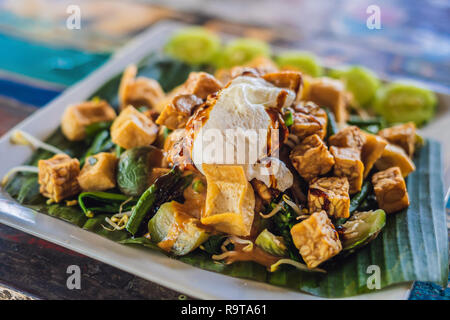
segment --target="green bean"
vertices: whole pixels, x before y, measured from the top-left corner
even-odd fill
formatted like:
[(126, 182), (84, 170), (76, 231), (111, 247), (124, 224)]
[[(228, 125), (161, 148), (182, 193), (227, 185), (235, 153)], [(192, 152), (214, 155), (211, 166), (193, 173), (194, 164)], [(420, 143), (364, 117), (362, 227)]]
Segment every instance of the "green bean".
[(112, 121), (101, 121), (103, 122), (98, 122), (88, 125), (85, 129), (86, 134), (88, 138), (96, 136), (98, 133), (104, 130), (109, 130), (110, 127), (112, 123)]
[(324, 109), (327, 114), (328, 121), (327, 122), (327, 134), (326, 138), (328, 139), (331, 136), (335, 134), (339, 131), (338, 126), (337, 126), (334, 114), (327, 108), (324, 108)]
[(387, 127), (384, 119), (380, 117), (376, 117), (372, 118), (364, 119), (360, 117), (355, 115), (351, 115), (349, 120), (346, 122), (351, 125), (362, 126), (377, 125), (381, 128)]
[(350, 213), (352, 213), (357, 210), (361, 203), (363, 202), (370, 192), (372, 188), (371, 182), (367, 179), (363, 184), (361, 188), (361, 191), (356, 194), (351, 198), (350, 205)]
[(126, 228), (132, 235), (136, 234), (143, 220), (147, 213), (153, 205), (155, 201), (157, 188), (155, 184), (153, 184), (142, 194), (133, 210), (126, 226)]

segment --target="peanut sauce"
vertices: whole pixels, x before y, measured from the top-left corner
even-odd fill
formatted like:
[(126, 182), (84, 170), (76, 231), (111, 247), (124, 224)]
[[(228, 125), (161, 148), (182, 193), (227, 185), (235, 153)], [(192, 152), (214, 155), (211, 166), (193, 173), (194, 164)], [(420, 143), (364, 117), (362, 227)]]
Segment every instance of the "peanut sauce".
[(252, 250), (248, 252), (243, 251), (243, 248), (248, 246), (244, 244), (240, 244), (236, 243), (233, 251), (229, 251), (229, 255), (227, 256), (225, 260), (227, 264), (231, 264), (238, 261), (252, 261), (264, 266), (269, 267), (282, 258), (280, 257), (274, 256), (267, 253), (258, 247), (254, 245)]
[(193, 219), (189, 215), (180, 213), (176, 211), (174, 214), (174, 221), (170, 229), (164, 239), (157, 244), (160, 248), (166, 251), (170, 252), (179, 236), (182, 231), (186, 230), (185, 225)]

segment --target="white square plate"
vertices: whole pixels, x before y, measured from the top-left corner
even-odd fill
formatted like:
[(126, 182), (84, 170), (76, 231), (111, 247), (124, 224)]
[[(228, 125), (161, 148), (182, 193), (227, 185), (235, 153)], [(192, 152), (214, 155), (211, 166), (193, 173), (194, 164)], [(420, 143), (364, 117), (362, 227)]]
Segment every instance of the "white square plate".
[[(0, 195), (0, 222), (43, 239), (50, 241), (138, 276), (194, 297), (208, 299), (318, 299), (318, 297), (258, 282), (239, 279), (200, 269), (167, 257), (159, 252), (139, 249), (119, 244), (73, 225), (19, 205), (2, 191)], [(67, 90), (63, 94), (19, 124), (13, 129), (21, 129), (41, 139), (45, 139), (59, 126), (61, 116), (67, 105), (87, 99), (105, 82), (122, 71), (129, 64), (138, 62), (150, 53), (160, 49), (173, 31), (184, 25), (171, 22), (165, 22), (154, 26), (133, 40), (122, 50), (115, 55), (104, 65), (88, 77)], [(0, 139), (0, 176), (4, 175), (10, 168), (23, 163), (32, 153), (30, 148), (10, 145), (9, 132)], [(394, 286), (369, 294), (352, 297), (358, 299), (404, 299), (408, 297), (411, 282)]]

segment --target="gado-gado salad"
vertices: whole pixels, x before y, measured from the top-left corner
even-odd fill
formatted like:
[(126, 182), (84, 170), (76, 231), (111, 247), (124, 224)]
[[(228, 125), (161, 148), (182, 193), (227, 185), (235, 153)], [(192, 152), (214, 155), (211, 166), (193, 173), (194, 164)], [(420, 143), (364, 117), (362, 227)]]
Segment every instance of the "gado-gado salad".
[[(62, 116), (60, 128), (45, 143), (22, 131), (13, 131), (10, 141), (39, 149), (27, 165), (13, 168), (3, 181), (4, 188), (21, 203), (126, 244), (138, 244), (162, 251), (185, 262), (210, 270), (294, 288), (325, 296), (345, 296), (366, 292), (364, 272), (368, 265), (378, 263), (385, 267), (383, 285), (417, 279), (417, 273), (410, 264), (420, 259), (420, 254), (401, 241), (409, 241), (401, 233), (420, 213), (425, 221), (441, 214), (440, 209), (419, 207), (418, 189), (410, 196), (405, 179), (417, 169), (412, 157), (420, 160), (421, 170), (428, 173), (410, 177), (426, 188), (422, 192), (433, 192), (431, 165), (419, 154), (436, 145), (424, 142), (415, 129), (432, 118), (436, 102), (434, 94), (427, 90), (399, 83), (382, 85), (372, 72), (360, 67), (335, 70), (326, 75), (312, 54), (288, 52), (271, 57), (269, 45), (250, 39), (238, 39), (223, 47), (218, 37), (198, 28), (181, 31), (168, 40), (164, 53), (173, 58), (152, 58), (139, 66), (129, 65), (122, 74), (105, 85), (90, 100), (68, 105)], [(390, 224), (397, 231), (373, 245), (367, 246)], [(439, 280), (445, 269), (433, 272)], [(392, 245), (392, 251), (375, 251)], [(397, 269), (395, 261), (409, 270)], [(427, 236), (435, 237), (435, 230)]]

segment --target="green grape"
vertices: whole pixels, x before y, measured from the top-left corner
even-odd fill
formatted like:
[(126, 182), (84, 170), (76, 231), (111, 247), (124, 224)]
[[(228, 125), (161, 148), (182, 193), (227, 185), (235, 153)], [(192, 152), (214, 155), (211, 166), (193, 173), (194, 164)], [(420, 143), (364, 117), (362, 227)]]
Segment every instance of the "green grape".
[(433, 116), (435, 112), (437, 100), (436, 95), (430, 90), (407, 83), (394, 82), (384, 86), (380, 87), (377, 91), (374, 104), (374, 108), (376, 112), (385, 118), (388, 123), (397, 123), (413, 121), (417, 125), (419, 126), (430, 120)]
[(373, 99), (380, 84), (380, 82), (372, 71), (360, 66), (353, 66), (345, 70), (336, 70), (330, 71), (329, 75), (332, 77), (337, 78), (343, 81), (345, 85), (347, 90), (351, 92), (358, 106), (367, 106)]
[(279, 54), (276, 58), (276, 62), (280, 68), (286, 67), (296, 69), (300, 71), (313, 77), (317, 77), (323, 75), (323, 69), (319, 64), (317, 58), (312, 54), (307, 52), (299, 51), (290, 51)]
[(264, 56), (269, 57), (271, 51), (270, 46), (266, 43), (262, 41), (256, 39), (248, 38), (240, 38), (235, 40), (234, 40), (227, 44), (223, 51), (217, 58), (216, 65), (219, 67), (228, 68), (239, 65), (243, 65), (260, 56)]
[(182, 30), (173, 35), (169, 40), (165, 47), (165, 52), (169, 55), (186, 63), (195, 65), (211, 63), (216, 55), (220, 48), (220, 40), (218, 36), (204, 28), (198, 27), (190, 27)]

